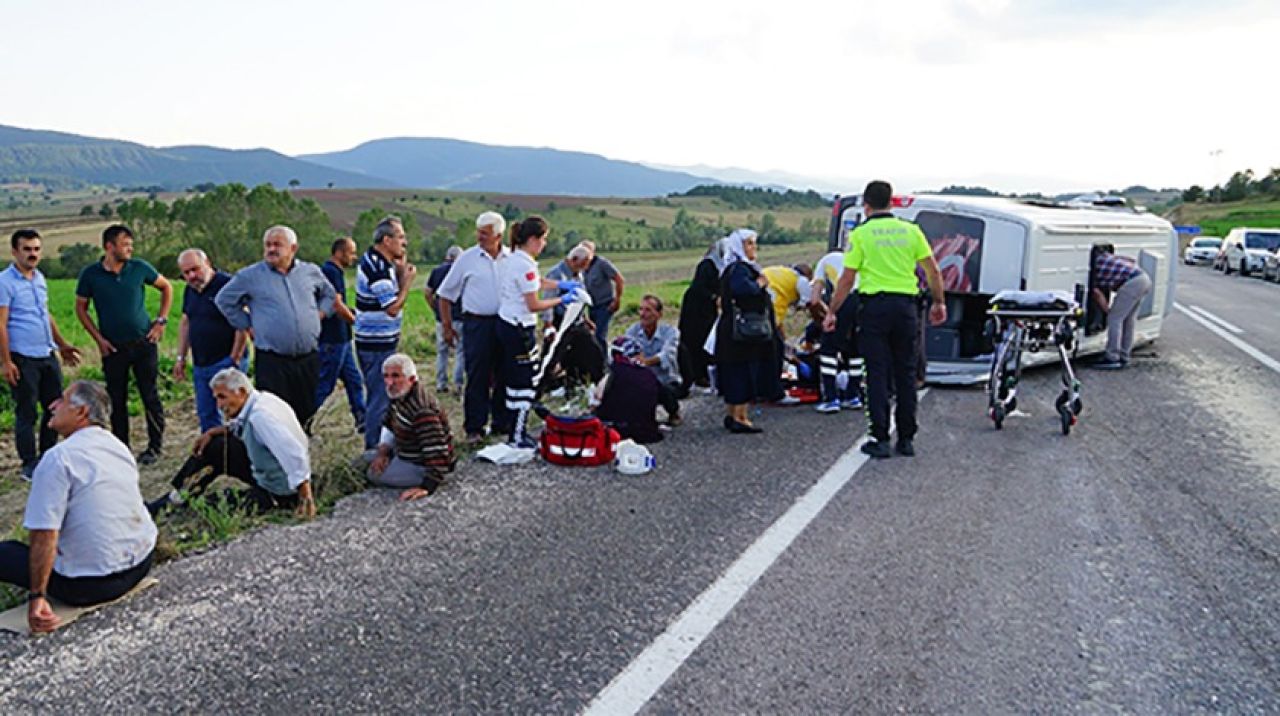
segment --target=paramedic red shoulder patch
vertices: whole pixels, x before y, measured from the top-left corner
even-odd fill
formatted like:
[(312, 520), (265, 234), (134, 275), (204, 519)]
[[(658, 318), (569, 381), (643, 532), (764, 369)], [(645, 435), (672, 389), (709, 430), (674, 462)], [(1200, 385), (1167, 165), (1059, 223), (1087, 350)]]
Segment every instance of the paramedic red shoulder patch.
[(536, 276), (536, 272), (530, 271), (525, 276), (526, 280), (531, 281), (535, 280)]

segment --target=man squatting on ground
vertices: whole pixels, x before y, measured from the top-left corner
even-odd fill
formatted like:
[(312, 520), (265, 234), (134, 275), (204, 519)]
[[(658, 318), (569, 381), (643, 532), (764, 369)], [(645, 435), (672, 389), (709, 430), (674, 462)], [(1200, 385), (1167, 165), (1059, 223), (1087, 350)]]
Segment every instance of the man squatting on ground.
[(389, 401), (376, 454), (369, 467), (368, 478), (376, 485), (403, 489), (400, 500), (413, 500), (432, 494), (444, 479), (444, 475), (454, 469), (456, 461), (452, 436), (447, 415), (437, 402), (435, 397), (419, 379), (416, 366), (408, 355), (397, 352), (383, 361), (383, 378)]
[(216, 296), (215, 303), (230, 324), (238, 330), (248, 330), (255, 344), (255, 380), (259, 389), (269, 391), (285, 401), (293, 410), (300, 424), (307, 428), (316, 409), (315, 398), (319, 372), (318, 345), (322, 319), (334, 313), (335, 290), (316, 265), (297, 259), (298, 241), (296, 233), (290, 227), (279, 225), (268, 228), (263, 237), (264, 260), (241, 269)]
[(677, 426), (682, 422), (679, 407), (679, 399), (688, 396), (682, 384), (678, 357), (680, 334), (677, 327), (662, 323), (663, 304), (660, 298), (651, 294), (645, 294), (641, 299), (639, 307), (639, 322), (628, 327), (624, 335), (638, 346), (640, 353), (632, 358), (637, 363), (649, 369), (659, 381), (658, 401), (668, 413), (668, 425)]
[(218, 475), (225, 475), (242, 480), (249, 488), (243, 491), (231, 491), (225, 496), (234, 504), (260, 513), (273, 509), (296, 508), (296, 515), (305, 518), (315, 517), (315, 506), (312, 492), (308, 439), (292, 408), (280, 398), (268, 392), (254, 389), (246, 375), (235, 368), (227, 368), (216, 374), (210, 381), (217, 405), (229, 424), (206, 431), (196, 440), (192, 453), (172, 480), (173, 491), (147, 504), (147, 510), (154, 515), (166, 506), (184, 503), (185, 499), (181, 491), (192, 477), (197, 481), (187, 489), (190, 495), (200, 495)]
[(196, 408), (201, 433), (222, 424), (208, 381), (220, 370), (234, 366), (246, 373), (248, 369), (247, 346), (248, 332), (235, 330), (218, 309), (214, 301), (217, 294), (231, 279), (231, 274), (214, 269), (206, 254), (201, 249), (191, 248), (179, 254), (177, 263), (186, 285), (179, 328), (178, 355), (173, 368), (173, 380), (184, 381), (188, 349), (192, 355), (192, 376)]
[[(20, 229), (10, 237), (14, 261), (0, 276), (0, 362), (6, 382), (10, 385), (15, 405), (15, 443), (21, 462), (21, 475), (29, 481), (40, 457), (56, 443), (57, 434), (48, 424), (53, 411), (52, 405), (62, 394), (62, 375), (57, 355), (70, 366), (78, 365), (81, 353), (63, 338), (48, 307), (48, 291), (45, 277), (37, 268), (42, 256), (42, 239), (34, 229)], [(36, 441), (36, 421), (38, 408), (42, 413), (39, 423), (39, 452)]]
[[(99, 347), (107, 390), (111, 401), (111, 430), (120, 441), (129, 446), (128, 375), (132, 371), (143, 404), (149, 445), (137, 459), (141, 465), (153, 464), (161, 454), (165, 420), (163, 408), (156, 386), (158, 374), (158, 344), (163, 336), (172, 302), (173, 290), (167, 279), (146, 261), (132, 258), (134, 237), (130, 229), (122, 225), (111, 225), (103, 233), (104, 257), (82, 269), (77, 281), (75, 311), (78, 319)], [(145, 307), (144, 285), (150, 285), (160, 291), (161, 301), (157, 317), (152, 321)], [(88, 313), (91, 300), (97, 317), (96, 325)]]
[(51, 596), (71, 605), (83, 606), (114, 600), (131, 590), (150, 570), (158, 532), (141, 499), (137, 466), (128, 448), (108, 431), (109, 397), (100, 384), (75, 380), (54, 404), (49, 426), (65, 439), (46, 453), (34, 473), (23, 524), (30, 532), (30, 546), (16, 541), (0, 542), (0, 580), (29, 590), (28, 623), (33, 632), (50, 632), (60, 624), (47, 599)]

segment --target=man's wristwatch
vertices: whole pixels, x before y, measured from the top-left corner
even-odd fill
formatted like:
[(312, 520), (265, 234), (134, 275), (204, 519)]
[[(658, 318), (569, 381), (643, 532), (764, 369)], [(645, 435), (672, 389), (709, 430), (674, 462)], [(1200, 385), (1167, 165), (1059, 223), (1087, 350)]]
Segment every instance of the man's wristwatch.
[(166, 325), (168, 321), (166, 316), (159, 316), (153, 320), (153, 324)]
[(37, 599), (47, 599), (47, 595), (43, 592), (33, 592), (35, 591), (29, 593), (28, 598), (28, 602), (33, 601)]

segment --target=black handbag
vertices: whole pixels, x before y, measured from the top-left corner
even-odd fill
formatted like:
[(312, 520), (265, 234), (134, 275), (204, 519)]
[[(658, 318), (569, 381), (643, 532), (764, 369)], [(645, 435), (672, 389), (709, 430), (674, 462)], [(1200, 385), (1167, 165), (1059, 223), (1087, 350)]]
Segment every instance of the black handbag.
[(735, 342), (750, 343), (763, 343), (772, 340), (773, 327), (766, 311), (747, 311), (739, 310), (735, 312), (732, 327), (732, 338)]

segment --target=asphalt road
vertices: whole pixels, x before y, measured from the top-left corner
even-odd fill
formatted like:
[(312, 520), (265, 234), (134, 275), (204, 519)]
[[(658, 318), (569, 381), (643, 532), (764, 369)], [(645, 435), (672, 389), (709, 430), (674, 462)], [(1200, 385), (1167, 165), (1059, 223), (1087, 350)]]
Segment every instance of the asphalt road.
[[(1026, 377), (1020, 405), (1028, 414), (992, 431), (980, 391), (932, 389), (922, 402), (918, 456), (863, 465), (644, 706), (651, 713), (1006, 712), (1277, 712), (1280, 699), (1280, 375), (1176, 310), (1159, 342), (1140, 351), (1129, 371), (1084, 374), (1086, 410), (1076, 431), (1063, 438), (1052, 408), (1057, 374), (1039, 370)], [(41, 640), (0, 637), (0, 714), (58, 711), (443, 712), (562, 713), (582, 711), (835, 463), (862, 433), (862, 414), (818, 415), (806, 408), (765, 408), (762, 437), (724, 435), (717, 403), (703, 396), (688, 403), (688, 423), (655, 449), (659, 470), (646, 477), (621, 477), (607, 471), (468, 465), (450, 486), (427, 502), (401, 506), (387, 492), (362, 493), (311, 525), (262, 530), (225, 547), (159, 569), (160, 586)], [(1280, 360), (1280, 336), (1273, 315), (1280, 287), (1184, 268), (1178, 303), (1199, 306), (1231, 322), (1240, 291), (1263, 327), (1239, 320), (1239, 338)]]

